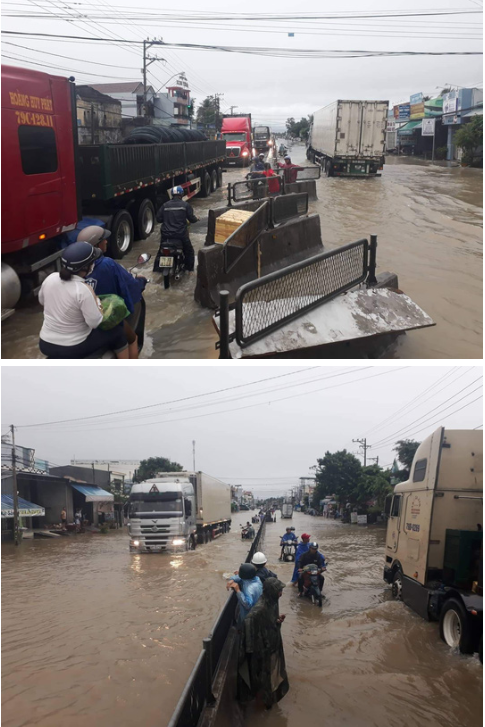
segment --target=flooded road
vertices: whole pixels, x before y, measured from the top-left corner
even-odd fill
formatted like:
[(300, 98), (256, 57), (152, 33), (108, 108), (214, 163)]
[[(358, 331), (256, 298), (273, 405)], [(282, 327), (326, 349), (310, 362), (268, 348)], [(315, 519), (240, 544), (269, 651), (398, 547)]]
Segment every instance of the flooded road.
[[(3, 605), (3, 727), (58, 727), (62, 725), (102, 727), (165, 727), (201, 648), (201, 639), (207, 635), (226, 596), (222, 574), (232, 572), (245, 557), (248, 547), (239, 538), (239, 524), (248, 520), (248, 512), (234, 515), (232, 532), (185, 555), (129, 555), (127, 533), (119, 531), (106, 536), (89, 534), (54, 540), (25, 541), (17, 550), (9, 543), (2, 547)], [(478, 659), (453, 654), (439, 639), (437, 625), (424, 622), (402, 604), (389, 601), (389, 587), (382, 581), (384, 530), (345, 525), (296, 513), (292, 521), (298, 535), (305, 531), (318, 541), (329, 562), (324, 591), (326, 597), (322, 609), (296, 597), (296, 589), (286, 586), (279, 609), (287, 614), (283, 634), (290, 685), (289, 694), (270, 712), (247, 711), (248, 726), (287, 727), (300, 723), (303, 714), (308, 725), (375, 727), (474, 727), (481, 723), (481, 669)], [(267, 524), (263, 549), (269, 565), (285, 583), (290, 581), (293, 565), (279, 563), (279, 538), (288, 522), (278, 520), (276, 524)]]
[[(318, 200), (310, 205), (310, 211), (320, 213), (323, 242), (327, 250), (371, 234), (378, 234), (377, 272), (388, 270), (398, 274), (400, 287), (437, 322), (435, 327), (402, 335), (382, 356), (386, 358), (482, 358), (482, 170), (434, 165), (412, 158), (396, 158), (389, 155), (381, 177), (368, 179), (322, 178), (317, 182)], [(167, 292), (160, 286), (161, 276), (150, 272), (151, 281), (145, 293), (147, 304), (147, 334), (142, 358), (218, 358), (215, 343), (217, 338), (211, 322), (212, 313), (196, 304), (193, 298), (195, 280), (186, 277)], [(42, 312), (38, 305), (20, 310), (2, 325), (2, 358), (43, 358), (38, 349), (38, 333), (42, 324)], [(242, 179), (248, 170), (230, 169), (224, 176), (224, 186), (206, 200), (194, 198), (193, 207), (201, 222), (191, 227), (190, 234), (196, 251), (205, 243), (208, 209), (225, 205), (227, 183)], [(132, 266), (141, 251), (156, 253), (159, 237), (158, 227), (148, 240), (137, 243), (122, 263), (127, 267)], [(294, 162), (307, 164), (304, 145), (295, 145), (291, 153)]]

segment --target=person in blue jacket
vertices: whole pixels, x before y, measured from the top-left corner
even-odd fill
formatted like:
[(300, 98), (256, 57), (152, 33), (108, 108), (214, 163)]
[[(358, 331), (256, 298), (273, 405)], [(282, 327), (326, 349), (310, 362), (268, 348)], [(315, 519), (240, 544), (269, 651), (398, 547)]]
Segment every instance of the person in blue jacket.
[(262, 581), (257, 575), (257, 571), (255, 566), (249, 563), (245, 563), (240, 566), (238, 574), (229, 580), (226, 585), (227, 590), (232, 588), (236, 593), (239, 604), (238, 627), (241, 626), (246, 616), (261, 596), (263, 589)]
[[(123, 299), (130, 314), (134, 312), (135, 304), (140, 300), (147, 282), (146, 278), (142, 276), (133, 277), (122, 265), (111, 258), (105, 256), (107, 248), (107, 241), (112, 232), (99, 226), (93, 225), (81, 230), (76, 241), (85, 241), (101, 250), (103, 254), (95, 261), (94, 270), (84, 281), (94, 289), (96, 295), (115, 294)], [(128, 341), (129, 359), (138, 359), (138, 345), (136, 333), (125, 319), (123, 323), (124, 332)]]
[(297, 537), (290, 526), (286, 528), (286, 533), (282, 536), (280, 544), (281, 546), (281, 552), (279, 560), (282, 560), (283, 556), (283, 549), (285, 544), (289, 542), (297, 542)]
[(291, 581), (291, 582), (295, 588), (298, 584), (298, 580), (299, 576), (298, 569), (298, 563), (302, 555), (309, 551), (309, 547), (310, 535), (304, 533), (301, 537), (301, 541), (297, 548), (295, 556), (295, 565), (294, 570)]

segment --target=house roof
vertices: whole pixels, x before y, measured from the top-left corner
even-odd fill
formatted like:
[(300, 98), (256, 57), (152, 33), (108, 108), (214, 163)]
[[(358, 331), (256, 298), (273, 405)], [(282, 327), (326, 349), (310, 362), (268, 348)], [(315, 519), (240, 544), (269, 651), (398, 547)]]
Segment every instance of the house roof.
[[(140, 87), (143, 88), (143, 84), (140, 82), (127, 82), (123, 83), (117, 83), (95, 84), (91, 85), (91, 88), (106, 94), (124, 92), (135, 93)], [(147, 91), (153, 93), (153, 89), (151, 86), (147, 86)]]
[(121, 105), (120, 101), (104, 93), (102, 93), (94, 87), (87, 85), (76, 85), (76, 95), (85, 100), (92, 100), (101, 102)]
[[(45, 516), (45, 508), (30, 502), (18, 496), (18, 510), (20, 516), (28, 517), (37, 516)], [(13, 496), (11, 495), (7, 495), (1, 494), (1, 518), (10, 518), (14, 516), (13, 507), (14, 509)]]

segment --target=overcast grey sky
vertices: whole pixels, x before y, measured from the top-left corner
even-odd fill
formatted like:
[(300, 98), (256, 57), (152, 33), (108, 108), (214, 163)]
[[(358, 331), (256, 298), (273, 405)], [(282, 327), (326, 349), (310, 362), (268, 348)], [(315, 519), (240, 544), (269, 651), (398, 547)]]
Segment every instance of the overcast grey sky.
[[(192, 440), (196, 440), (196, 467), (211, 475), (252, 488), (256, 494), (285, 493), (328, 450), (358, 451), (352, 439), (368, 437), (370, 458), (378, 455), (382, 466), (393, 463), (393, 443), (400, 438), (422, 439), (441, 425), (451, 428), (475, 428), (483, 423), (481, 393), (482, 367), (367, 366), (352, 367), (198, 366), (120, 367), (2, 366), (2, 435), (11, 423), (19, 427), (16, 434), (17, 444), (35, 449), (37, 457), (58, 464), (67, 464), (72, 459), (141, 459), (153, 456), (165, 456), (192, 470)], [(137, 407), (137, 411), (81, 423), (80, 419)], [(27, 425), (75, 418), (74, 422), (23, 428)], [(162, 403), (207, 394), (175, 404)], [(220, 393), (210, 393), (230, 387), (241, 387)], [(240, 386), (264, 379), (268, 381), (248, 386)], [(160, 406), (140, 409), (160, 402)]]
[[(3, 29), (102, 37), (119, 37), (133, 40), (159, 36), (166, 42), (261, 46), (284, 48), (409, 51), (480, 51), (482, 14), (474, 14), (445, 17), (319, 21), (307, 21), (304, 28), (295, 21), (243, 23), (236, 20), (226, 21), (223, 27), (200, 23), (195, 27), (182, 22), (123, 20), (122, 13), (128, 11), (178, 13), (202, 12), (309, 13), (367, 11), (413, 11), (457, 9), (481, 11), (479, 0), (385, 0), (342, 0), (337, 5), (327, 0), (307, 0), (302, 6), (292, 0), (270, 0), (264, 3), (248, 0), (243, 5), (235, 6), (210, 0), (202, 6), (198, 0), (161, 6), (156, 0), (145, 0), (137, 4), (127, 0), (115, 0), (97, 5), (86, 0), (62, 4), (71, 20), (61, 20), (54, 17), (58, 7), (50, 0), (6, 0), (3, 4)], [(255, 121), (281, 125), (287, 117), (306, 115), (339, 98), (389, 99), (393, 103), (409, 99), (410, 94), (421, 92), (434, 96), (447, 84), (466, 86), (482, 82), (482, 56), (434, 56), (334, 60), (282, 59), (216, 52), (157, 49), (156, 54), (166, 59), (166, 64), (156, 62), (149, 67), (149, 81), (157, 90), (175, 72), (185, 71), (194, 96), (199, 103), (207, 94), (222, 93), (222, 109), (237, 105), (237, 112), (251, 112)], [(4, 41), (25, 47), (3, 45), (4, 62), (74, 77), (80, 83), (101, 83), (141, 79), (141, 47), (122, 48), (115, 45), (4, 37)], [(41, 19), (4, 17), (9, 13), (41, 12)], [(113, 12), (113, 19), (92, 20), (93, 12)], [(58, 67), (52, 69), (27, 63), (25, 59)], [(76, 13), (90, 16), (82, 23)], [(69, 57), (73, 60), (48, 55), (52, 53)], [(114, 66), (93, 65), (93, 61)]]

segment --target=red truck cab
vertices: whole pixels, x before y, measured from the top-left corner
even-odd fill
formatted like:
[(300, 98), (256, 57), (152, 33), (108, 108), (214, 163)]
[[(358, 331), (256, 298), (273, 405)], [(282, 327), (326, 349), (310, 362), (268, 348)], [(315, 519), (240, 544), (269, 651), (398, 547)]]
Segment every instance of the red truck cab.
[(240, 116), (224, 116), (222, 122), (222, 137), (226, 142), (226, 163), (229, 165), (237, 165), (246, 166), (250, 163), (252, 154), (251, 121), (251, 117), (249, 114)]
[(22, 266), (36, 270), (50, 257), (56, 257), (57, 243), (53, 240), (65, 231), (74, 229), (80, 216), (76, 190), (75, 147), (77, 132), (73, 115), (74, 85), (68, 79), (23, 68), (2, 66), (2, 233), (1, 245), (2, 255), (2, 283), (4, 266), (15, 266), (17, 254), (22, 250)]

